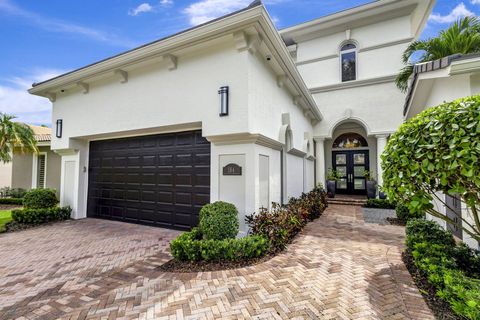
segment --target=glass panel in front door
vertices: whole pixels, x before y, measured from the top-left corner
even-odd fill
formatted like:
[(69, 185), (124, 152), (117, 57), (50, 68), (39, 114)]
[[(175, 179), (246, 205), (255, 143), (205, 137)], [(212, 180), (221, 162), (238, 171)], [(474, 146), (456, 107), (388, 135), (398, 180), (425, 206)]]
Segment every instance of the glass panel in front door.
[(366, 190), (366, 181), (365, 177), (366, 163), (366, 158), (364, 153), (354, 153), (353, 156), (353, 177), (354, 175), (353, 184), (354, 190), (360, 191), (365, 190)]
[(340, 179), (337, 182), (337, 188), (346, 190), (347, 188), (347, 168), (345, 165), (341, 166), (337, 165), (336, 170), (338, 174)]

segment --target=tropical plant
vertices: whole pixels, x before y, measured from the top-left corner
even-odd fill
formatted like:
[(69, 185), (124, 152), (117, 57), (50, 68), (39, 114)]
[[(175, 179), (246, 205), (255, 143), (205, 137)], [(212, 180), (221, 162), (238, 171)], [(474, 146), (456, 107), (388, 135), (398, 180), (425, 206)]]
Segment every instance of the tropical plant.
[(340, 176), (338, 172), (337, 171), (330, 168), (329, 168), (327, 172), (327, 180), (330, 181), (336, 181), (340, 180)]
[[(397, 132), (392, 135), (382, 155), (382, 160), (384, 187), (390, 199), (398, 202), (407, 204), (411, 212), (426, 212), (464, 230), (465, 233), (480, 242), (480, 168), (478, 164), (480, 160), (480, 96), (473, 96), (446, 103), (426, 110), (401, 125)], [(468, 208), (470, 214), (473, 218), (473, 222), (461, 217), (462, 223), (456, 222), (437, 210), (432, 203), (434, 199), (449, 208), (444, 196), (439, 193), (447, 195), (458, 195)]]
[(38, 150), (33, 130), (27, 125), (22, 123), (12, 121), (16, 117), (0, 112), (0, 161), (6, 163), (12, 161), (12, 154), (14, 149), (23, 152), (33, 152), (37, 154)]
[(475, 17), (465, 17), (456, 22), (448, 28), (441, 31), (437, 37), (424, 40), (418, 40), (411, 43), (404, 52), (402, 56), (402, 60), (405, 66), (400, 72), (396, 79), (396, 84), (399, 89), (404, 92), (408, 89), (409, 81), (414, 69), (414, 64), (437, 60), (455, 54), (468, 54), (480, 52), (480, 20)]

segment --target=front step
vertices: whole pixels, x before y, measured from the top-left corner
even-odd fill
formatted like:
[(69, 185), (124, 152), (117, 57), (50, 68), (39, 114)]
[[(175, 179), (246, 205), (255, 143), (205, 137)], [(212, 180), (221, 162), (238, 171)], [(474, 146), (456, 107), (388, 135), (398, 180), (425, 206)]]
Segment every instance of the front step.
[(363, 206), (366, 204), (367, 200), (359, 199), (338, 198), (337, 198), (328, 198), (327, 200), (328, 204), (333, 205), (342, 205), (359, 206)]

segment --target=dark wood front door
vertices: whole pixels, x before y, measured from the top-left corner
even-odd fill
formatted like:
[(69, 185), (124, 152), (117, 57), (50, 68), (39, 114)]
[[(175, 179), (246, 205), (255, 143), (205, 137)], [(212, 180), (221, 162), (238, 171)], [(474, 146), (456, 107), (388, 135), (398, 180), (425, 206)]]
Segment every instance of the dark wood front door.
[(366, 195), (366, 180), (364, 174), (365, 170), (369, 170), (369, 150), (362, 150), (360, 151), (335, 151), (332, 153), (333, 159), (333, 168), (339, 173), (340, 179), (336, 185), (336, 192), (340, 194)]

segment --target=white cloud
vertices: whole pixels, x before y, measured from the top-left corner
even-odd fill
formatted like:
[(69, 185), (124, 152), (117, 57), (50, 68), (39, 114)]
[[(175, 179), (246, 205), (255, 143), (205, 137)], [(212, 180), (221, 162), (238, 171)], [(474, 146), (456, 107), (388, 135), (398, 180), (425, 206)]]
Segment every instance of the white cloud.
[(153, 7), (148, 3), (143, 3), (141, 4), (135, 8), (130, 10), (129, 13), (129, 15), (136, 16), (140, 14), (141, 13), (151, 12), (153, 9)]
[(239, 10), (247, 6), (251, 3), (251, 0), (201, 0), (190, 5), (184, 9), (184, 13), (189, 17), (189, 21), (191, 25), (197, 25), (214, 19), (227, 14), (234, 11)]
[(103, 42), (116, 46), (129, 47), (136, 46), (133, 42), (120, 37), (114, 34), (76, 24), (61, 20), (54, 19), (50, 17), (46, 17), (30, 11), (22, 9), (9, 0), (0, 0), (0, 12), (3, 12), (15, 17), (22, 18), (25, 22), (36, 26), (44, 30), (51, 32), (56, 32), (79, 35), (96, 41)]
[(165, 7), (172, 6), (174, 4), (173, 0), (161, 0), (160, 3), (161, 6)]
[(31, 74), (26, 75), (22, 77), (16, 77), (4, 79), (3, 84), (0, 84), (0, 112), (2, 112), (14, 115), (19, 117), (15, 120), (33, 124), (51, 124), (51, 104), (48, 99), (30, 95), (27, 91), (33, 82), (40, 82), (54, 77), (65, 72), (60, 70), (38, 69)]
[[(463, 2), (459, 4), (447, 15), (442, 15), (438, 13), (432, 13), (429, 19), (430, 20), (439, 23), (451, 23), (456, 21), (461, 18), (468, 16), (474, 16), (475, 14), (467, 8), (466, 7), (464, 3)], [(480, 3), (480, 0), (472, 0), (472, 2), (475, 1), (476, 3)]]
[(480, 0), (471, 0), (471, 3), (474, 4), (480, 4)]

